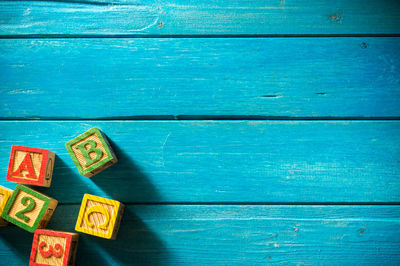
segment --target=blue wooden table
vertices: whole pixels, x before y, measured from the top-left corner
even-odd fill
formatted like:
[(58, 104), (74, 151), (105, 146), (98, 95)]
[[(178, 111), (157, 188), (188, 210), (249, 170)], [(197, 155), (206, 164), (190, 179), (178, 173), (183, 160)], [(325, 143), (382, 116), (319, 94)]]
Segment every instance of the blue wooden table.
[[(48, 149), (56, 153), (52, 188), (38, 190), (60, 201), (48, 228), (73, 232), (83, 194), (88, 193), (121, 201), (126, 207), (117, 241), (80, 234), (77, 265), (205, 265), (256, 265), (260, 264), (325, 265), (400, 265), (400, 2), (393, 0), (350, 1), (340, 0), (293, 1), (285, 0), (217, 0), (207, 1), (173, 0), (73, 0), (25, 1), (0, 1), (0, 185), (12, 188), (16, 185), (5, 180), (11, 145), (15, 144)], [(94, 126), (100, 128), (108, 137), (119, 159), (117, 164), (90, 179), (79, 175), (64, 146), (65, 142)], [(0, 265), (24, 265), (28, 263), (33, 235), (14, 226), (0, 227)]]

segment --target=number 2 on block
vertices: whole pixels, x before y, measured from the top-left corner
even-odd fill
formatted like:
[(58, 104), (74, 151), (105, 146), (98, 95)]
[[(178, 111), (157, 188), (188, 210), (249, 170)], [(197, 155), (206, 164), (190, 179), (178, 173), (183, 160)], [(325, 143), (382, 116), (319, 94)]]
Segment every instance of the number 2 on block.
[(33, 210), (36, 204), (33, 198), (25, 196), (21, 200), (21, 204), (27, 207), (19, 211), (15, 214), (15, 216), (25, 221), (25, 222), (29, 222), (29, 220), (31, 219), (24, 214)]

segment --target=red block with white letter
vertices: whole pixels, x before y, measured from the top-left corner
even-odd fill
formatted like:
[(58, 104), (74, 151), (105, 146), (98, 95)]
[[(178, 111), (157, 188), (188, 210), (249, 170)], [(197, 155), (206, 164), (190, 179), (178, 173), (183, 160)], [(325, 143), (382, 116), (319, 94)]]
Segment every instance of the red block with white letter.
[(12, 145), (10, 158), (8, 170), (7, 175), (7, 181), (25, 184), (47, 187), (50, 187), (51, 183), (55, 157), (55, 154), (49, 150), (22, 146)]

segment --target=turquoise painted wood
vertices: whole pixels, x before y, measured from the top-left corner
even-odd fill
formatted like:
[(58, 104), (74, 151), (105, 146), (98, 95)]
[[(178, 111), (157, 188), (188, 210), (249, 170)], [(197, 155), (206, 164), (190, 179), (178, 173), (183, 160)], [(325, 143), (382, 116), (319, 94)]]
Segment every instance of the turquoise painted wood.
[(234, 38), (210, 39), (206, 38), (166, 39), (90, 39), (0, 40), (0, 118), (139, 118), (196, 118), (208, 116), (297, 117), (400, 117), (400, 38), (391, 38)]
[[(1, 121), (0, 126), (0, 163), (2, 176), (6, 176), (10, 148), (12, 144), (25, 145), (48, 149), (56, 153), (54, 174), (51, 188), (41, 190), (63, 203), (79, 203), (84, 192), (128, 202), (295, 202), (382, 202), (400, 202), (400, 121), (102, 121)], [(99, 127), (109, 138), (119, 160), (117, 164), (90, 179), (79, 175), (64, 146), (65, 142), (94, 126)], [(6, 182), (4, 177), (0, 183), (13, 189), (13, 184)]]
[[(10, 145), (17, 144), (51, 149), (57, 154), (52, 187), (41, 191), (59, 200), (59, 205), (49, 225), (50, 229), (73, 231), (83, 193), (90, 193), (123, 201), (127, 206), (118, 239), (113, 241), (80, 234), (77, 265), (377, 265), (400, 265), (400, 72), (400, 3), (393, 0), (348, 1), (264, 0), (245, 1), (143, 0), (51, 0), (47, 1), (0, 1), (0, 175), (0, 184), (13, 188), (14, 184), (5, 181)], [(99, 126), (110, 139), (120, 162), (91, 179), (79, 175), (64, 147), (64, 143), (93, 126)], [(33, 236), (14, 226), (0, 227), (0, 265), (27, 265)]]
[[(76, 265), (176, 265), (180, 264), (191, 265), (263, 265), (267, 264), (290, 265), (347, 265), (356, 262), (361, 265), (398, 265), (400, 261), (400, 206), (239, 206), (229, 206), (163, 205), (159, 206), (129, 205), (123, 218), (117, 240), (112, 241), (81, 234)], [(29, 258), (29, 251), (33, 235), (14, 227), (0, 229), (0, 259), (3, 265), (25, 265)], [(78, 205), (63, 205), (57, 208), (49, 226), (61, 230), (72, 231), (79, 209)]]
[(358, 0), (351, 1), (343, 0), (318, 0), (310, 2), (306, 0), (289, 1), (281, 0), (255, 0), (249, 1), (233, 0), (214, 0), (210, 1), (180, 0), (157, 1), (145, 0), (83, 0), (73, 1), (0, 1), (0, 34), (4, 35), (45, 34), (78, 34), (113, 35), (117, 34), (130, 35), (150, 35), (247, 34), (393, 34), (399, 34), (400, 10), (400, 3), (395, 0), (372, 0), (368, 1)]

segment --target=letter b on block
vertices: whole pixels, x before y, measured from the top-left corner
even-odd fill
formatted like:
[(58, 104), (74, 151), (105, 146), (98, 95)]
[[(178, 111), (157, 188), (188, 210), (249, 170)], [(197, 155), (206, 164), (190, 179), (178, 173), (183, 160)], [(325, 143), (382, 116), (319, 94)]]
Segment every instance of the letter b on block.
[[(92, 140), (93, 139), (89, 139), (83, 142), (82, 142), (75, 146), (75, 148), (79, 150), (83, 157), (85, 162), (85, 167), (88, 167), (96, 162), (98, 162), (103, 156), (103, 151), (99, 148), (96, 147), (96, 141)], [(89, 155), (92, 153), (96, 153), (93, 159), (92, 156)]]
[(116, 163), (117, 159), (106, 137), (99, 129), (95, 128), (91, 128), (91, 129), (66, 143), (66, 147), (80, 174), (87, 177), (91, 177), (112, 165)]

